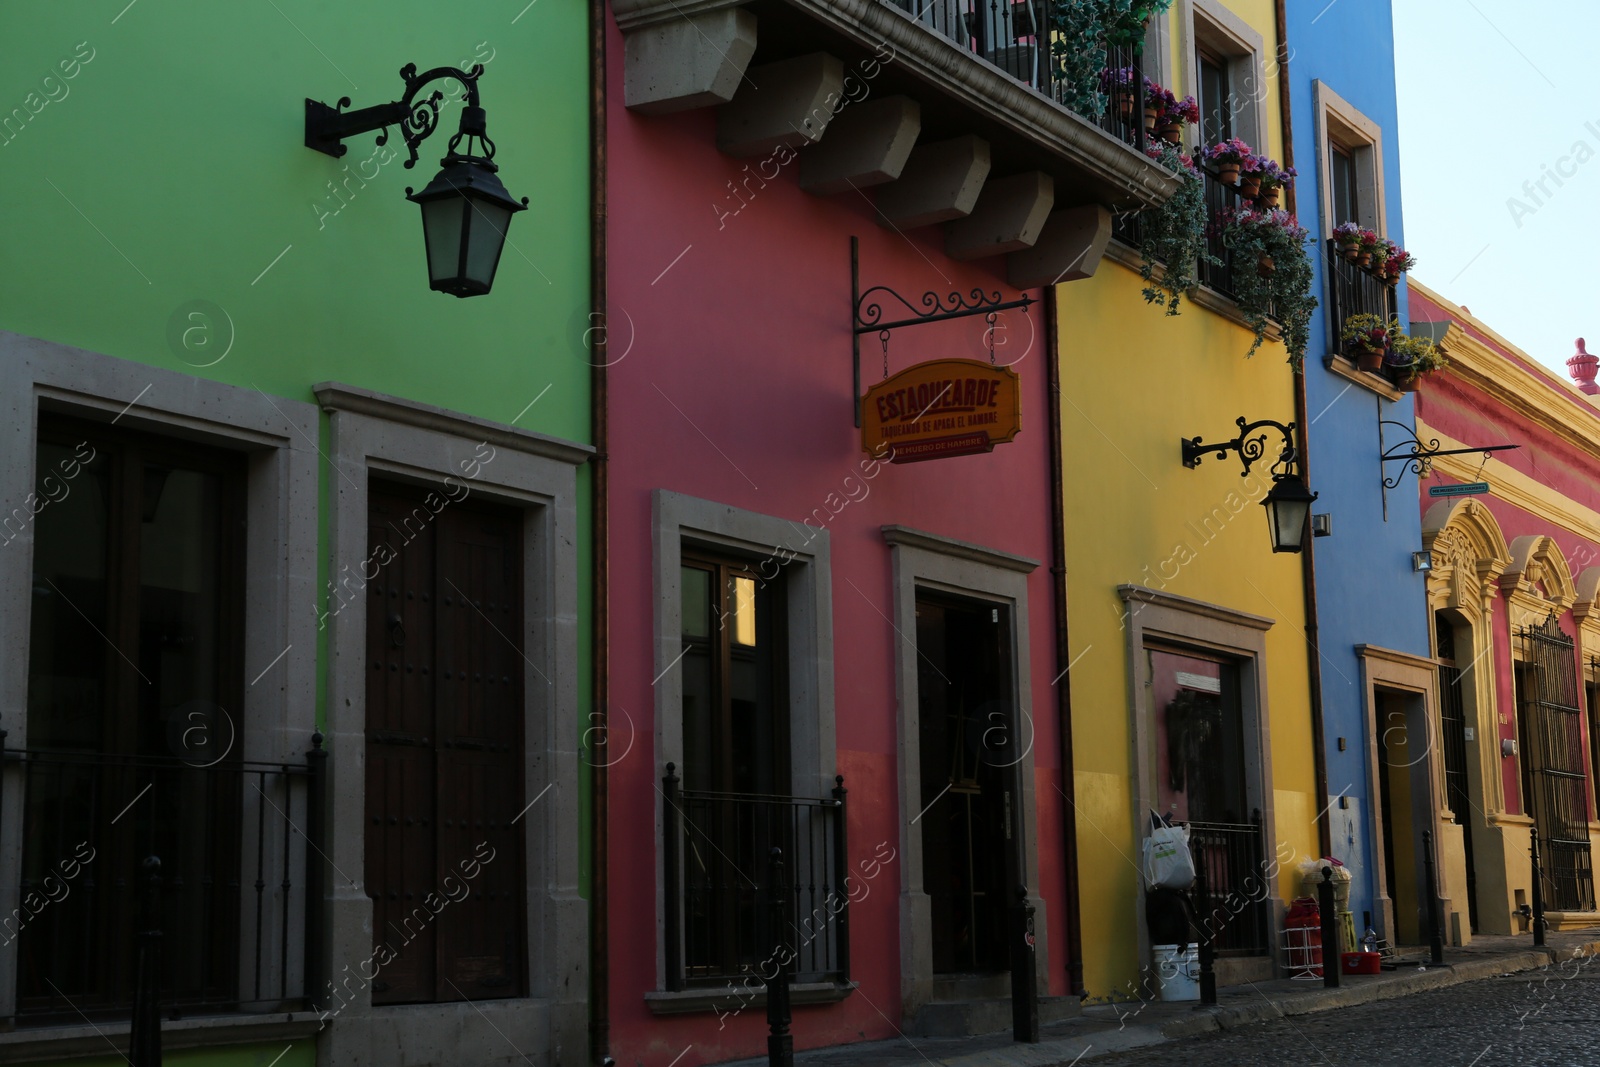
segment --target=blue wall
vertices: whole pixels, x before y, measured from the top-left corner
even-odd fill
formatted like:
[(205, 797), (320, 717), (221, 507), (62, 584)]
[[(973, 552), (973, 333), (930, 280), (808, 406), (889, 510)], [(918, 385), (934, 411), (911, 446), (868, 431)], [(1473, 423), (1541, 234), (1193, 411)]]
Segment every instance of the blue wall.
[[(1323, 359), (1332, 343), (1326, 310), (1318, 309), (1306, 362), (1312, 486), (1321, 495), (1313, 511), (1332, 513), (1333, 535), (1315, 539), (1324, 716), (1334, 855), (1353, 867), (1352, 907), (1358, 927), (1375, 894), (1372, 821), (1377, 818), (1378, 798), (1370, 795), (1367, 751), (1370, 739), (1361, 668), (1353, 648), (1364, 643), (1421, 655), (1431, 654), (1424, 577), (1412, 570), (1412, 553), (1422, 547), (1416, 477), (1409, 474), (1388, 496), (1387, 522), (1384, 517), (1378, 434), (1379, 419), (1415, 424), (1411, 397), (1393, 403), (1327, 369)], [(1312, 234), (1326, 239), (1318, 162), (1321, 135), (1314, 83), (1318, 80), (1381, 128), (1387, 237), (1404, 245), (1392, 21), (1388, 0), (1364, 0), (1354, 4), (1289, 3), (1288, 20), (1294, 158), (1299, 171), (1296, 212)], [(1321, 245), (1316, 250), (1318, 299), (1327, 305)], [(1403, 280), (1399, 318), (1407, 323)], [(1351, 797), (1345, 809), (1336, 801), (1341, 791)], [(1392, 443), (1398, 430), (1386, 426), (1386, 440)]]

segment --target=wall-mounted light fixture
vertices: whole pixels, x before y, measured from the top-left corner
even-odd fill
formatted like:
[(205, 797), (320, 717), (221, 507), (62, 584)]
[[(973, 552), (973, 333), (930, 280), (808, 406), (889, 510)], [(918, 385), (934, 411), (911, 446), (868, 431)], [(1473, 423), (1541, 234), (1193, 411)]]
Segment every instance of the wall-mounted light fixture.
[(1309, 491), (1298, 468), (1298, 452), (1293, 439), (1294, 423), (1286, 425), (1270, 420), (1261, 420), (1251, 423), (1241, 416), (1236, 421), (1240, 431), (1239, 436), (1229, 442), (1205, 444), (1200, 437), (1181, 439), (1183, 465), (1191, 469), (1197, 466), (1206, 453), (1214, 452), (1217, 458), (1225, 458), (1229, 451), (1237, 452), (1243, 465), (1242, 476), (1247, 476), (1255, 463), (1267, 455), (1267, 433), (1262, 431), (1269, 428), (1282, 435), (1283, 445), (1269, 467), (1273, 477), (1273, 486), (1262, 502), (1267, 514), (1274, 552), (1301, 552), (1311, 508), (1318, 495)]
[[(414, 63), (399, 70), (406, 90), (400, 100), (344, 113), (352, 101), (344, 96), (334, 107), (306, 98), (305, 146), (337, 158), (347, 153), (343, 139), (382, 128), (377, 145), (387, 143), (389, 125), (398, 125), (410, 156), (403, 165), (409, 169), (417, 162), (417, 146), (438, 126), (440, 91), (418, 100), (418, 93), (429, 83), (448, 76), (461, 82), (467, 90), (459, 130), (450, 140), (441, 170), (420, 193), (406, 188), (407, 197), (421, 207), (431, 289), (463, 297), (487, 294), (491, 290), (512, 214), (525, 209), (529, 200), (514, 200), (496, 175), (495, 146), (486, 135), (485, 110), (480, 106), (477, 83), (484, 70), (480, 64), (467, 71), (448, 66), (433, 68), (418, 76)], [(457, 151), (465, 139), (465, 155)]]
[(1422, 551), (1413, 552), (1412, 557), (1413, 568), (1414, 572), (1423, 573), (1432, 571), (1432, 559), (1430, 551), (1424, 550)]

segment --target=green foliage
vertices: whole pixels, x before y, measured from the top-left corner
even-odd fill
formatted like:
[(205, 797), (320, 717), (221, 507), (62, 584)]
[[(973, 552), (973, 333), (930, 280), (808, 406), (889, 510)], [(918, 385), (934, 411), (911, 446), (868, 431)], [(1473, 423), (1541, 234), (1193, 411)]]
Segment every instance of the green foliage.
[[(1198, 271), (1201, 261), (1216, 263), (1205, 247), (1204, 239), (1207, 216), (1203, 179), (1189, 158), (1176, 146), (1161, 142), (1146, 149), (1150, 155), (1180, 177), (1179, 190), (1162, 205), (1142, 211), (1140, 232), (1141, 276), (1146, 284), (1142, 291), (1147, 302), (1166, 307), (1168, 315), (1178, 315), (1181, 295), (1198, 285)], [(1157, 277), (1158, 264), (1162, 274)]]
[(1448, 365), (1448, 360), (1431, 339), (1398, 333), (1393, 338), (1389, 355), (1390, 366), (1402, 378), (1425, 374), (1442, 369)]
[[(1308, 233), (1293, 216), (1282, 210), (1259, 211), (1243, 208), (1224, 217), (1221, 228), (1225, 244), (1230, 248), (1234, 266), (1232, 278), (1233, 295), (1256, 337), (1247, 355), (1253, 355), (1265, 338), (1271, 323), (1277, 321), (1292, 366), (1300, 368), (1309, 342), (1310, 320), (1318, 302), (1313, 295), (1313, 268), (1307, 245)], [(1265, 275), (1257, 269), (1263, 257), (1271, 257), (1274, 269)]]
[(1173, 0), (1058, 0), (1052, 10), (1051, 52), (1055, 61), (1059, 98), (1063, 105), (1084, 116), (1098, 119), (1106, 109), (1107, 99), (1099, 84), (1099, 74), (1106, 64), (1107, 45), (1130, 45), (1137, 49), (1142, 48), (1145, 23), (1151, 18), (1165, 13)]

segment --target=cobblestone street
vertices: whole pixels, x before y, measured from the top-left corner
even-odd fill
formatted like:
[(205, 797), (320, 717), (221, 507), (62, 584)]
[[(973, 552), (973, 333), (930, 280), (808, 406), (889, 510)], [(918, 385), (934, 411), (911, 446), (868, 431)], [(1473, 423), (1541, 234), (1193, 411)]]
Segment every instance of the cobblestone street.
[(1518, 1067), (1600, 1064), (1600, 965), (1571, 961), (1545, 970), (1488, 979), (1332, 1012), (1298, 1016), (1093, 1059), (1110, 1067), (1140, 1067), (1180, 1063), (1200, 1067), (1249, 1067), (1253, 1065), (1425, 1065), (1432, 1067)]

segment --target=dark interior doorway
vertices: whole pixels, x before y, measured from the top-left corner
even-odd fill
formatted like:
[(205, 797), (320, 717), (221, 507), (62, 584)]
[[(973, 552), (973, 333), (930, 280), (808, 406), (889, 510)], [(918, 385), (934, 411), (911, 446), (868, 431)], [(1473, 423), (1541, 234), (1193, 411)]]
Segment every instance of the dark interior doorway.
[(1008, 887), (1016, 881), (1015, 766), (1019, 751), (1015, 710), (1011, 615), (1009, 607), (918, 591), (917, 634), (924, 889), (931, 898), (933, 972), (937, 974), (999, 973), (1009, 967), (1004, 935)]

